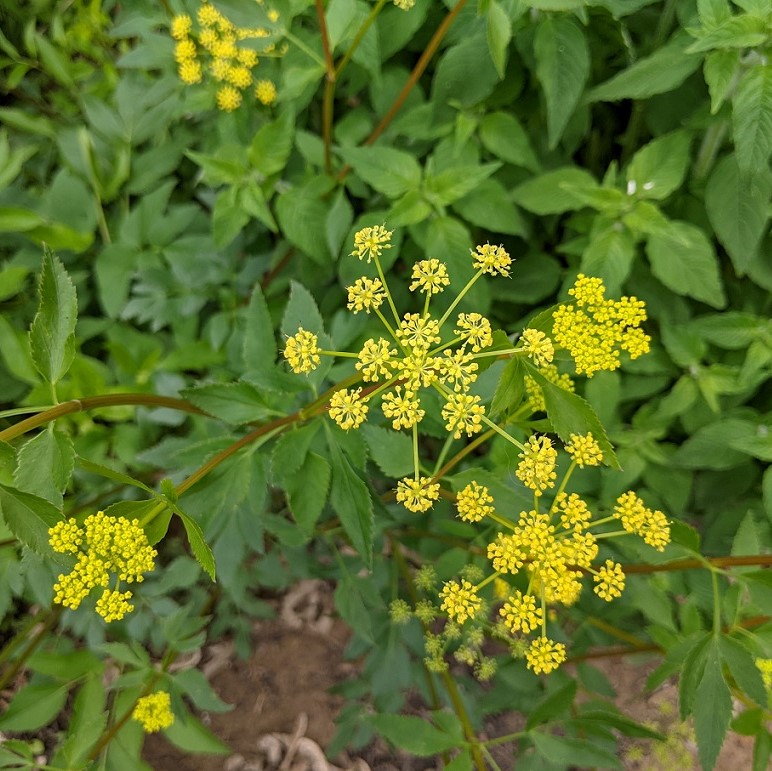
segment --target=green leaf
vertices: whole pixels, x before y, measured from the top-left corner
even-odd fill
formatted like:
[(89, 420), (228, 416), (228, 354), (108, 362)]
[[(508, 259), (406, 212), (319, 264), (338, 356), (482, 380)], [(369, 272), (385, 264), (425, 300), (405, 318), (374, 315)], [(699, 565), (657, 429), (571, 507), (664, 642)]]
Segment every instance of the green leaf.
[(246, 370), (263, 370), (272, 368), (277, 356), (277, 348), (273, 329), (273, 325), (260, 284), (256, 283), (246, 311), (246, 323), (244, 332), (243, 357), (244, 366)]
[(722, 635), (719, 639), (719, 646), (722, 659), (726, 663), (735, 682), (742, 691), (761, 707), (766, 708), (768, 703), (768, 695), (760, 673), (753, 656), (740, 642), (726, 635)]
[(497, 0), (491, 0), (488, 8), (487, 21), (487, 32), (488, 48), (499, 78), (503, 79), (505, 75), (508, 53), (508, 49), (512, 36), (512, 25), (508, 15)]
[(421, 167), (411, 154), (386, 146), (376, 147), (356, 147), (341, 148), (339, 151), (346, 163), (352, 166), (359, 177), (374, 189), (392, 199), (399, 197), (411, 190), (418, 190), (421, 179)]
[(523, 399), (525, 391), (524, 378), (527, 373), (521, 357), (515, 356), (509, 360), (505, 366), (495, 390), (489, 412), (490, 419), (495, 419), (500, 415), (505, 415), (511, 408), (520, 404)]
[(427, 721), (419, 717), (414, 716), (391, 714), (376, 714), (369, 718), (370, 724), (384, 737), (394, 745), (416, 756), (429, 756), (450, 750), (458, 746), (458, 740), (435, 727)]
[(182, 390), (181, 395), (196, 406), (208, 413), (228, 423), (239, 424), (262, 420), (272, 415), (273, 411), (268, 408), (260, 392), (255, 386), (243, 381), (233, 383), (223, 384), (207, 384)]
[(356, 473), (334, 439), (330, 437), (328, 442), (332, 465), (332, 481), (330, 501), (354, 547), (368, 566), (372, 561), (373, 523), (373, 505), (369, 489), (365, 483)]
[(153, 490), (141, 481), (134, 478), (129, 475), (101, 464), (96, 463), (80, 456), (77, 456), (78, 464), (85, 470), (89, 472), (106, 478), (116, 482), (121, 485), (127, 485), (136, 487), (152, 495), (156, 495)]
[(749, 313), (738, 311), (728, 311), (719, 314), (700, 316), (689, 323), (691, 329), (704, 339), (713, 344), (729, 350), (739, 350), (747, 348), (755, 341), (764, 339), (769, 322), (766, 318)]
[(685, 441), (671, 458), (670, 462), (678, 467), (695, 469), (702, 468), (718, 470), (734, 468), (748, 461), (745, 453), (731, 448), (731, 444), (735, 441), (753, 438), (756, 434), (756, 425), (750, 421), (733, 418), (724, 418), (703, 426), (696, 431)]
[(225, 247), (235, 239), (247, 225), (250, 218), (239, 201), (239, 188), (235, 186), (227, 189), (218, 194), (214, 207), (212, 217), (212, 234), (215, 245), (219, 247)]
[(296, 334), (300, 327), (315, 334), (321, 338), (326, 336), (323, 320), (313, 296), (302, 284), (292, 281), (290, 285), (290, 295), (282, 321), (281, 330), (283, 335), (288, 337)]
[(542, 723), (555, 720), (568, 711), (574, 703), (578, 685), (576, 680), (572, 680), (548, 695), (533, 707), (529, 712), (525, 730), (529, 730)]
[(501, 164), (496, 162), (477, 166), (461, 166), (448, 169), (434, 176), (427, 176), (424, 186), (424, 195), (426, 199), (441, 205), (447, 205), (472, 192), (492, 174), (500, 168)]
[(737, 163), (742, 175), (749, 175), (760, 169), (766, 169), (772, 150), (772, 66), (758, 65), (749, 69), (741, 79), (733, 98), (733, 133)]
[(276, 212), (281, 231), (289, 241), (316, 262), (322, 265), (327, 265), (331, 257), (324, 233), (328, 214), (328, 204), (321, 198), (328, 190), (326, 183), (318, 186), (310, 184), (297, 188), (292, 188), (279, 196), (276, 200)]
[[(601, 229), (597, 232), (593, 228), (592, 239), (582, 255), (581, 269), (585, 274), (600, 278), (604, 281), (609, 293), (614, 294), (621, 292), (622, 286), (629, 276), (635, 257), (635, 239), (628, 228), (620, 227), (618, 221), (613, 221), (608, 227)], [(601, 221), (599, 217), (596, 223)]]
[(34, 211), (17, 207), (0, 207), (0, 233), (21, 233), (32, 230), (37, 227), (45, 223), (45, 219), (41, 215)]
[(330, 464), (321, 456), (314, 452), (308, 453), (302, 466), (296, 474), (287, 478), (286, 487), (289, 505), (292, 514), (301, 531), (308, 537), (312, 535), (316, 524), (324, 508), (327, 498), (330, 482), (331, 471)]
[(248, 160), (252, 167), (266, 177), (277, 173), (283, 170), (289, 158), (294, 142), (294, 118), (290, 112), (285, 112), (275, 121), (265, 124), (255, 134), (248, 151)]
[(594, 410), (587, 401), (577, 394), (563, 390), (549, 381), (532, 366), (529, 373), (541, 386), (549, 419), (554, 430), (564, 443), (570, 442), (570, 434), (584, 435), (592, 433), (602, 452), (604, 464), (616, 469), (621, 468), (603, 426)]
[(48, 530), (60, 521), (62, 517), (60, 510), (44, 498), (0, 484), (0, 511), (7, 526), (20, 541), (34, 551), (44, 556), (52, 556), (52, 551), (49, 544)]
[[(62, 759), (68, 768), (83, 766), (89, 752), (101, 735), (107, 723), (107, 713), (105, 709), (106, 699), (105, 687), (102, 681), (102, 671), (86, 678), (74, 699), (71, 718), (67, 730), (66, 738), (61, 747)], [(58, 766), (56, 755), (51, 765)]]
[(647, 244), (647, 251), (653, 273), (660, 281), (677, 294), (689, 296), (718, 308), (725, 307), (726, 301), (718, 261), (711, 242), (699, 228), (687, 222), (674, 221), (670, 223), (667, 232), (656, 234), (649, 237)]
[(533, 178), (515, 188), (512, 194), (514, 201), (521, 206), (539, 215), (552, 214), (583, 208), (584, 200), (574, 191), (598, 189), (597, 181), (586, 170), (574, 167), (562, 167)]
[(228, 755), (232, 753), (232, 749), (218, 738), (196, 718), (189, 713), (182, 717), (177, 715), (173, 724), (163, 731), (165, 738), (175, 746), (189, 753), (203, 753), (215, 755)]
[(676, 88), (699, 67), (703, 57), (686, 51), (690, 38), (684, 33), (679, 33), (666, 44), (647, 57), (639, 60), (604, 83), (591, 90), (588, 95), (592, 101), (617, 101), (623, 99), (646, 99), (657, 94), (668, 92)]
[[(138, 519), (145, 532), (150, 545), (155, 545), (166, 535), (173, 511), (168, 506), (167, 501), (161, 501), (157, 497), (149, 500), (137, 501), (129, 500), (119, 501), (105, 508), (103, 512), (109, 516), (131, 519)], [(148, 523), (147, 518), (153, 512), (153, 517)]]
[(655, 139), (646, 145), (635, 154), (627, 169), (628, 191), (632, 188), (634, 194), (641, 198), (648, 198), (656, 200), (664, 200), (680, 187), (684, 179), (689, 162), (690, 137), (686, 132), (677, 131)]
[(715, 48), (736, 48), (740, 49), (759, 45), (765, 42), (767, 35), (766, 25), (764, 19), (756, 16), (745, 14), (737, 16), (729, 16), (720, 24), (710, 29), (704, 34), (700, 31), (698, 40), (690, 45), (687, 50), (688, 55), (711, 50)]
[(480, 139), (486, 149), (501, 159), (514, 165), (523, 167), (535, 172), (540, 171), (540, 166), (530, 142), (529, 136), (515, 116), (504, 112), (494, 112), (486, 115), (480, 123), (479, 128)]
[(206, 542), (204, 536), (202, 529), (194, 519), (184, 512), (175, 504), (168, 504), (182, 521), (194, 556), (201, 566), (214, 582), (216, 578), (216, 570), (213, 552)]
[[(379, 606), (379, 600), (373, 583), (365, 578), (357, 576), (352, 576), (347, 573), (342, 576), (335, 590), (334, 596), (335, 606), (340, 616), (359, 637), (361, 637), (371, 645), (375, 645), (373, 630), (374, 609)], [(383, 608), (379, 607), (379, 612), (383, 612)]]
[(596, 767), (618, 769), (622, 768), (620, 761), (611, 753), (586, 740), (560, 737), (554, 735), (533, 731), (528, 735), (539, 753), (550, 762), (562, 768), (573, 766), (586, 767)]
[(399, 432), (369, 424), (364, 424), (361, 429), (369, 447), (371, 457), (383, 473), (392, 478), (399, 479), (413, 472), (412, 451), (412, 440), (408, 434)]
[(738, 274), (744, 275), (756, 254), (768, 220), (768, 205), (772, 191), (772, 174), (763, 169), (756, 175), (742, 177), (734, 156), (729, 155), (717, 165), (708, 181), (705, 193), (705, 204), (710, 222), (719, 240), (728, 252)]
[(481, 53), (487, 48), (487, 31), (481, 30), (476, 34), (469, 34), (462, 37), (461, 42), (447, 48), (440, 58), (435, 69), (432, 87), (432, 102), (436, 112), (449, 103), (459, 103), (464, 109), (479, 104), (491, 94), (499, 81), (499, 77), (492, 58)]
[(426, 200), (421, 192), (417, 190), (411, 190), (398, 199), (391, 208), (388, 213), (386, 219), (389, 225), (397, 227), (416, 224), (425, 220), (432, 212), (432, 207)]
[(693, 715), (700, 762), (704, 771), (712, 771), (725, 736), (732, 713), (732, 698), (722, 672), (718, 643), (714, 638), (708, 646), (703, 674), (695, 695)]
[(527, 224), (520, 213), (511, 201), (504, 187), (494, 179), (488, 179), (481, 183), (477, 188), (453, 203), (453, 209), (468, 222), (492, 233), (501, 233), (526, 237), (529, 233)]
[(584, 34), (576, 22), (569, 15), (561, 16), (547, 16), (538, 24), (534, 41), (534, 51), (536, 59), (536, 73), (545, 94), (547, 113), (548, 141), (551, 150), (557, 145), (578, 103), (589, 75), (590, 65), (589, 52)]
[(4, 731), (25, 732), (36, 731), (52, 722), (63, 709), (71, 683), (62, 684), (58, 683), (50, 683), (39, 685), (28, 685), (17, 692), (11, 702), (0, 717), (0, 729)]
[(736, 50), (719, 50), (709, 53), (705, 58), (703, 69), (705, 80), (708, 86), (711, 98), (711, 114), (716, 114), (725, 100), (730, 94), (730, 89), (740, 66), (740, 52)]
[(50, 250), (45, 249), (39, 285), (40, 304), (30, 330), (30, 349), (35, 367), (48, 382), (53, 384), (59, 381), (69, 368), (75, 355), (75, 327), (77, 319), (77, 301), (75, 289), (61, 261)]
[(23, 445), (17, 454), (18, 463), (14, 475), (15, 485), (21, 490), (42, 496), (59, 508), (62, 504), (62, 494), (69, 482), (74, 468), (74, 447), (71, 438), (62, 432), (51, 428), (42, 431)]
[(191, 668), (182, 670), (171, 676), (173, 682), (193, 703), (197, 709), (211, 712), (222, 713), (231, 711), (234, 706), (223, 701), (217, 694), (203, 673), (199, 669)]

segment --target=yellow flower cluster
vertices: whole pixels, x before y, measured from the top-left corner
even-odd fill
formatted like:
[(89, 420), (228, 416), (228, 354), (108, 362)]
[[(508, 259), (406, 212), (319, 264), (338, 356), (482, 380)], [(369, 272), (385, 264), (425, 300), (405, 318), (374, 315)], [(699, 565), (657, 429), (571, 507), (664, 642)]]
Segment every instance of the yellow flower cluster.
[[(86, 518), (81, 527), (74, 519), (64, 520), (49, 529), (49, 541), (53, 550), (59, 553), (76, 555), (76, 562), (69, 574), (60, 574), (54, 588), (54, 602), (74, 611), (96, 586), (103, 590), (96, 603), (96, 611), (108, 622), (120, 619), (133, 610), (131, 591), (120, 591), (121, 581), (129, 584), (143, 581), (143, 574), (153, 570), (157, 552), (150, 545), (138, 521), (109, 516), (101, 511)], [(111, 577), (115, 587), (110, 589)]]
[(772, 659), (764, 658), (757, 658), (755, 661), (756, 665), (760, 672), (766, 690), (772, 692)]
[[(205, 1), (199, 7), (196, 16), (198, 30), (194, 31), (193, 19), (186, 14), (173, 17), (170, 31), (175, 43), (175, 60), (178, 66), (178, 74), (183, 83), (190, 85), (202, 83), (205, 70), (219, 85), (216, 94), (216, 103), (219, 109), (228, 112), (238, 109), (243, 102), (243, 93), (254, 84), (253, 70), (260, 63), (255, 41), (260, 40), (260, 56), (277, 56), (284, 52), (276, 49), (275, 32), (266, 27), (247, 28), (237, 27), (212, 4)], [(272, 80), (262, 79), (255, 84), (254, 97), (264, 105), (271, 105), (277, 98), (276, 88)], [(265, 12), (268, 23), (274, 24), (280, 19), (277, 11), (270, 9)], [(249, 45), (243, 45), (244, 41), (254, 41)], [(265, 0), (258, 0), (258, 5), (263, 5)]]
[[(448, 432), (455, 439), (477, 435), (489, 421), (480, 396), (470, 393), (480, 367), (475, 358), (487, 355), (493, 339), (490, 321), (478, 313), (457, 313), (452, 332), (444, 327), (463, 296), (483, 274), (508, 275), (512, 259), (502, 246), (480, 245), (470, 253), (477, 272), (464, 290), (439, 318), (430, 313), (431, 300), (451, 285), (446, 265), (436, 258), (422, 259), (412, 266), (410, 291), (423, 295), (423, 311), (398, 314), (379, 259), (390, 247), (393, 232), (380, 225), (360, 229), (354, 236), (354, 249), (350, 254), (377, 267), (378, 278), (360, 277), (347, 287), (347, 308), (353, 313), (373, 313), (381, 320), (385, 331), (384, 336), (367, 339), (357, 353), (322, 351), (316, 335), (302, 328), (286, 342), (284, 356), (295, 373), (308, 373), (318, 366), (321, 355), (356, 357), (355, 367), (365, 382), (377, 384), (374, 388), (340, 391), (331, 396), (328, 414), (344, 430), (357, 429), (367, 417), (370, 402), (380, 398), (381, 411), (395, 430), (410, 429), (414, 431), (426, 414), (421, 395), (422, 389), (433, 389), (443, 397), (442, 417)], [(416, 450), (415, 477), (403, 479), (397, 487), (397, 499), (413, 512), (427, 511), (438, 497), (439, 486), (419, 474)], [(540, 358), (551, 344), (540, 332), (525, 338)]]
[(152, 733), (169, 728), (174, 722), (174, 715), (171, 709), (170, 693), (164, 691), (160, 691), (143, 697), (138, 700), (132, 712), (132, 718), (141, 724), (145, 732)]
[[(634, 532), (655, 548), (663, 548), (669, 540), (669, 528), (663, 514), (649, 511), (631, 491), (620, 497), (612, 514), (596, 521), (586, 502), (577, 494), (563, 491), (571, 471), (560, 485), (560, 490), (546, 512), (536, 509), (521, 513), (515, 522), (498, 515), (489, 489), (473, 480), (456, 495), (458, 516), (469, 523), (489, 520), (502, 528), (488, 545), (487, 554), (494, 572), (475, 584), (467, 574), (467, 581), (446, 583), (440, 595), (443, 609), (453, 623), (460, 625), (479, 616), (477, 601), (483, 603), (478, 591), (493, 582), (494, 601), (502, 601), (499, 611), (501, 635), (512, 639), (513, 649), (521, 649), (529, 668), (538, 674), (551, 672), (566, 659), (565, 645), (547, 638), (547, 606), (557, 604), (569, 606), (576, 602), (581, 592), (583, 573), (593, 576), (594, 592), (606, 602), (620, 597), (625, 587), (625, 576), (621, 566), (609, 558), (596, 568), (600, 540), (626, 534), (618, 532), (598, 532), (597, 528), (624, 516), (625, 532)], [(547, 437), (531, 438), (523, 454), (518, 474), (537, 495), (554, 484), (555, 451)], [(591, 434), (573, 436), (565, 448), (573, 460), (572, 466), (596, 465), (602, 461), (601, 449)], [(516, 575), (522, 572), (527, 576), (527, 590), (514, 589), (503, 577)], [(539, 636), (529, 643), (516, 636), (535, 633)]]
[(577, 373), (590, 377), (599, 370), (616, 370), (620, 365), (620, 351), (627, 351), (632, 360), (649, 351), (650, 337), (639, 327), (647, 319), (644, 302), (634, 297), (622, 297), (619, 301), (605, 300), (605, 287), (601, 279), (580, 275), (569, 293), (574, 299), (574, 303), (559, 306), (553, 315), (553, 336), (555, 344), (568, 350), (574, 359)]

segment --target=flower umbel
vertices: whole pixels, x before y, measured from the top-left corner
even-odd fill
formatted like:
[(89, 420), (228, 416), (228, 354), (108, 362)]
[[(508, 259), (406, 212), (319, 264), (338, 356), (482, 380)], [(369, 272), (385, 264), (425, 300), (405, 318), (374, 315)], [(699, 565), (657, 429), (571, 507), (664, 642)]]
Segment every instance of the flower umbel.
[(434, 501), (439, 498), (440, 485), (437, 483), (432, 483), (430, 478), (426, 477), (420, 477), (417, 479), (405, 478), (399, 481), (396, 493), (396, 499), (403, 504), (408, 510), (419, 513), (424, 512), (431, 508)]
[(321, 362), (317, 335), (300, 327), (295, 335), (288, 338), (284, 351), (284, 356), (296, 374), (312, 372)]
[(174, 723), (174, 715), (171, 709), (171, 702), (169, 693), (165, 691), (160, 691), (149, 695), (141, 697), (137, 702), (132, 713), (132, 718), (141, 724), (146, 733), (153, 733), (168, 728)]

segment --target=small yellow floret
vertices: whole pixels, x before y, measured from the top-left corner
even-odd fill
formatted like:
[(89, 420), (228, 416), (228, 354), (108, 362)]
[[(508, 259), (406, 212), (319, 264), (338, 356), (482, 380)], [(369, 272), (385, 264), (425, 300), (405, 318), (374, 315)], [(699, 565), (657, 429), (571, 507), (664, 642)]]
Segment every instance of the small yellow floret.
[(520, 591), (516, 591), (507, 601), (499, 611), (499, 615), (504, 618), (504, 623), (511, 632), (516, 632), (520, 631), (527, 634), (541, 625), (543, 617), (541, 608), (536, 606), (536, 599), (533, 595), (527, 594), (523, 595)]
[(178, 74), (182, 82), (189, 85), (200, 83), (202, 79), (202, 68), (200, 62), (193, 60), (188, 60), (180, 63), (178, 67)]
[(172, 18), (171, 29), (171, 36), (176, 40), (181, 40), (187, 37), (190, 33), (192, 29), (192, 21), (189, 15), (179, 15)]
[(418, 290), (427, 294), (437, 294), (443, 291), (444, 288), (450, 284), (446, 266), (437, 259), (432, 258), (420, 261), (414, 264), (412, 270), (412, 282), (409, 287), (410, 291)]
[(160, 691), (140, 698), (137, 702), (132, 713), (132, 718), (141, 724), (146, 733), (151, 733), (168, 728), (174, 723), (174, 715), (171, 710), (171, 702), (169, 692)]
[(439, 327), (438, 321), (428, 316), (422, 316), (417, 313), (406, 313), (396, 331), (396, 335), (401, 344), (415, 351), (427, 351), (432, 345), (440, 342)]
[(252, 82), (252, 75), (249, 69), (243, 66), (231, 67), (228, 72), (227, 79), (235, 88), (243, 89), (247, 88)]
[(359, 353), (355, 368), (362, 373), (363, 380), (367, 382), (376, 382), (382, 377), (390, 377), (393, 364), (393, 358), (397, 352), (386, 339), (379, 338), (377, 342), (371, 338), (364, 343), (363, 347)]
[(597, 466), (602, 462), (603, 456), (598, 443), (593, 436), (591, 432), (585, 435), (571, 434), (569, 443), (565, 445), (565, 450), (572, 458), (580, 468), (587, 466)]
[(386, 298), (386, 293), (382, 283), (379, 278), (371, 279), (365, 277), (361, 277), (355, 281), (353, 285), (347, 287), (348, 297), (347, 308), (355, 314), (363, 310), (368, 313), (372, 310), (377, 310)]
[(194, 42), (189, 39), (182, 39), (175, 46), (174, 54), (177, 63), (182, 63), (196, 58), (196, 47)]
[(625, 586), (625, 576), (620, 565), (609, 559), (607, 559), (604, 566), (599, 569), (593, 577), (596, 584), (594, 590), (597, 595), (608, 602), (621, 596)]
[(401, 503), (409, 510), (415, 512), (424, 512), (432, 508), (433, 504), (439, 497), (440, 483), (432, 483), (430, 477), (420, 477), (416, 479), (406, 477), (398, 482), (396, 497), (397, 501)]
[(476, 246), (476, 251), (472, 251), (473, 263), (474, 267), (490, 275), (498, 275), (508, 276), (512, 260), (507, 251), (501, 246), (486, 244)]
[(341, 389), (335, 392), (330, 399), (329, 408), (329, 416), (344, 430), (357, 429), (366, 418), (368, 411), (368, 405), (360, 399), (361, 387), (354, 390)]
[(479, 484), (475, 481), (472, 481), (457, 494), (456, 502), (459, 516), (462, 520), (469, 522), (477, 522), (496, 511), (492, 505), (494, 499), (490, 494), (487, 487)]
[(383, 226), (365, 227), (354, 234), (355, 247), (350, 256), (356, 256), (361, 260), (366, 258), (368, 263), (374, 258), (379, 258), (383, 250), (391, 247), (390, 241), (393, 231), (389, 231)]
[(533, 490), (538, 497), (548, 488), (553, 487), (556, 476), (555, 470), (557, 453), (548, 437), (544, 436), (539, 437), (531, 436), (520, 454), (521, 459), (516, 472), (517, 477), (522, 481), (525, 486)]
[(414, 392), (406, 390), (403, 395), (401, 386), (396, 386), (392, 392), (386, 393), (383, 397), (381, 405), (384, 416), (391, 419), (393, 430), (403, 428), (409, 429), (421, 421), (425, 414)]
[(552, 342), (543, 332), (529, 328), (524, 330), (521, 338), (522, 344), (522, 348), (538, 367), (546, 366), (552, 362), (554, 355), (554, 348)]
[(266, 106), (269, 106), (275, 102), (277, 97), (277, 90), (275, 84), (270, 80), (264, 79), (256, 82), (255, 95), (259, 102)]
[(225, 86), (217, 90), (216, 99), (218, 108), (227, 112), (231, 112), (235, 110), (241, 105), (242, 97), (239, 91), (232, 86)]
[(461, 624), (465, 623), (468, 619), (474, 619), (482, 606), (482, 601), (478, 595), (477, 590), (468, 580), (462, 579), (461, 583), (450, 581), (445, 583), (440, 594), (442, 601), (441, 610), (445, 612), (451, 620)]
[(251, 68), (255, 67), (259, 61), (257, 54), (257, 52), (251, 49), (239, 49), (236, 56), (239, 63), (246, 67)]
[(458, 327), (453, 331), (464, 340), (464, 346), (468, 344), (475, 353), (491, 345), (493, 343), (491, 325), (487, 318), (478, 313), (459, 313), (457, 323)]
[(545, 637), (541, 637), (532, 642), (526, 653), (527, 666), (536, 674), (544, 673), (547, 674), (558, 668), (561, 663), (566, 660), (566, 651), (565, 646), (561, 643), (557, 643)]
[(317, 335), (300, 327), (296, 334), (288, 338), (284, 351), (284, 356), (296, 374), (312, 372), (321, 362)]
[(204, 27), (211, 27), (218, 23), (219, 20), (223, 18), (219, 11), (214, 6), (207, 2), (204, 2), (199, 8), (197, 12), (197, 19), (200, 25)]
[(475, 395), (454, 393), (449, 395), (447, 401), (442, 410), (442, 416), (446, 423), (446, 429), (458, 440), (464, 432), (469, 437), (482, 430), (482, 420), (485, 410), (481, 403), (481, 396)]

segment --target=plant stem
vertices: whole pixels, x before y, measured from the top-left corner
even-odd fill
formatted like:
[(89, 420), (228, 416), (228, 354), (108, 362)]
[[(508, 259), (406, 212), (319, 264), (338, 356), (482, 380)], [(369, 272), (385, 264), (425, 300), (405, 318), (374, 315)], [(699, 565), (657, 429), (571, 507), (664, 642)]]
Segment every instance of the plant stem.
[(483, 272), (481, 268), (467, 283), (448, 308), (438, 322), (438, 326), (441, 328), (447, 319), (463, 298), (481, 276)]
[(41, 426), (62, 416), (88, 410), (113, 406), (126, 406), (130, 405), (162, 407), (184, 411), (195, 414), (207, 414), (186, 400), (150, 394), (128, 393), (91, 396), (64, 402), (20, 422), (0, 432), (0, 441), (9, 441), (33, 429)]
[(439, 481), (446, 474), (466, 456), (470, 453), (477, 447), (492, 437), (495, 431), (489, 430), (476, 438), (464, 447), (437, 472), (433, 476), (432, 482)]
[(480, 419), (493, 430), (522, 451), (525, 449), (523, 445), (515, 439), (504, 430), (490, 420), (490, 419), (483, 415)]
[(476, 768), (479, 771), (487, 771), (481, 748), (455, 682), (453, 678), (448, 671), (443, 671), (441, 675), (444, 684), (450, 698), (455, 711), (462, 725), (465, 737), (470, 744), (472, 758)]
[(27, 644), (22, 650), (19, 656), (6, 670), (0, 677), (0, 691), (10, 684), (15, 676), (22, 668), (28, 659), (45, 637), (57, 623), (61, 614), (61, 610), (57, 608), (50, 611), (47, 617), (40, 628), (34, 634)]
[(322, 132), (324, 147), (325, 170), (328, 174), (332, 174), (332, 160), (331, 153), (334, 97), (336, 74), (322, 0), (315, 0), (316, 13), (319, 24), (326, 71), (323, 102)]
[(378, 3), (372, 8), (370, 13), (357, 32), (352, 42), (335, 69), (335, 75), (337, 79), (345, 68), (363, 39), (368, 30), (386, 4), (387, 0), (378, 0)]

